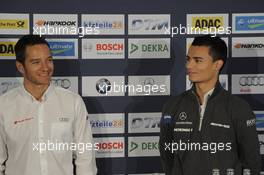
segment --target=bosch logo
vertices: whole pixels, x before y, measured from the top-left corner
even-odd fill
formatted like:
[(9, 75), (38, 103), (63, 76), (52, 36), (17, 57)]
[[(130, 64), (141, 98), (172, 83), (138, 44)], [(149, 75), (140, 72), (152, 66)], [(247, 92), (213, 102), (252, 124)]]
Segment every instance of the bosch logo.
[(106, 142), (102, 143), (97, 143), (97, 147), (101, 150), (105, 150), (118, 149), (123, 149), (124, 147), (124, 143), (122, 142), (111, 142), (105, 143)]
[(264, 76), (242, 76), (241, 78), (240, 76), (239, 83), (242, 86), (264, 86)]
[(96, 44), (96, 50), (99, 51), (110, 51), (108, 50), (112, 51), (110, 50), (117, 51), (123, 50), (123, 44)]

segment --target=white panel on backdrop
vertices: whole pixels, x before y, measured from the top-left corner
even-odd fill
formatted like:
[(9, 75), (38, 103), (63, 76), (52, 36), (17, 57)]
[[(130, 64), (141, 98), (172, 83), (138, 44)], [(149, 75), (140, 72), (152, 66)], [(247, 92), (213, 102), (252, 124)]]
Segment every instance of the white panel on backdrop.
[(260, 154), (263, 155), (264, 155), (264, 134), (260, 134), (258, 135), (260, 146)]
[(19, 39), (11, 38), (0, 38), (0, 59), (14, 59), (16, 58), (15, 53), (15, 46), (18, 40)]
[[(78, 93), (78, 77), (52, 77), (51, 83), (55, 86), (59, 86), (65, 89), (67, 89), (73, 92)], [(0, 87), (1, 87), (0, 91), (0, 95), (5, 93), (10, 90), (23, 84), (23, 78), (21, 77), (0, 77)]]
[(131, 14), (129, 15), (128, 16), (128, 34), (131, 35), (164, 35), (168, 34), (166, 31), (166, 29), (170, 28), (170, 22), (171, 18), (170, 14), (147, 14), (149, 15), (143, 14)]
[(128, 88), (129, 86), (128, 95), (131, 96), (144, 96), (149, 95), (153, 96), (166, 95), (170, 95), (170, 76), (168, 75), (150, 75), (148, 76), (128, 76)]
[(1, 95), (7, 92), (12, 89), (17, 87), (21, 85), (23, 81), (23, 78), (21, 77), (0, 77), (0, 95)]
[(245, 34), (252, 33), (264, 33), (264, 13), (238, 13), (236, 14), (232, 14), (232, 32), (235, 33), (241, 33)]
[(82, 22), (81, 22), (83, 27), (98, 27), (99, 35), (123, 35), (124, 33), (125, 28), (124, 15), (118, 14), (82, 14), (81, 17)]
[(228, 20), (228, 14), (187, 14), (187, 20), (186, 24), (187, 24), (186, 28), (188, 29), (188, 34), (209, 34), (209, 33), (214, 35), (217, 34), (231, 34), (231, 27), (229, 27)]
[(123, 96), (125, 95), (124, 82), (124, 76), (85, 76), (87, 77), (82, 77), (82, 96), (95, 96)]
[(264, 37), (233, 37), (232, 40), (232, 57), (264, 57)]
[(16, 35), (21, 34), (29, 34), (29, 24), (30, 26), (29, 19), (29, 14), (24, 14), (18, 13), (14, 14), (10, 13), (0, 13), (0, 34), (12, 34)]
[(159, 122), (160, 124), (161, 113), (128, 113), (128, 132), (131, 133), (145, 133), (160, 132), (160, 127)]
[(156, 156), (160, 156), (158, 148), (159, 143), (159, 137), (157, 136), (146, 136), (142, 137), (128, 137), (128, 157), (143, 157)]
[(100, 58), (107, 59), (109, 58), (114, 59), (124, 59), (124, 54), (125, 48), (124, 39), (82, 39), (82, 58), (87, 59), (96, 59)]
[(48, 43), (49, 43), (52, 55), (54, 59), (78, 59), (78, 40), (76, 39), (47, 39)]
[(67, 89), (78, 94), (78, 77), (73, 77), (59, 76), (61, 77), (55, 76), (57, 77), (52, 77), (52, 80), (51, 81), (54, 86), (59, 86), (65, 89)]
[(237, 75), (232, 75), (232, 94), (264, 94), (264, 74), (235, 74)]
[(96, 144), (99, 148), (96, 153), (96, 158), (113, 157), (124, 157), (124, 150), (125, 146), (124, 137), (98, 137), (93, 139)]
[[(219, 81), (221, 85), (224, 89), (228, 90), (228, 75), (224, 74), (220, 74), (219, 77)], [(192, 84), (190, 80), (189, 81), (189, 77), (187, 74), (186, 79), (186, 90), (189, 90), (192, 86)]]
[(124, 133), (125, 121), (125, 117), (123, 113), (104, 113), (102, 114), (89, 114), (90, 122), (93, 134), (101, 134)]
[(78, 34), (78, 15), (76, 14), (33, 14), (33, 34), (50, 35), (74, 35)]
[(151, 59), (156, 58), (170, 58), (170, 38), (136, 38), (134, 39), (129, 39), (128, 42), (129, 47), (128, 52), (128, 58), (147, 58)]

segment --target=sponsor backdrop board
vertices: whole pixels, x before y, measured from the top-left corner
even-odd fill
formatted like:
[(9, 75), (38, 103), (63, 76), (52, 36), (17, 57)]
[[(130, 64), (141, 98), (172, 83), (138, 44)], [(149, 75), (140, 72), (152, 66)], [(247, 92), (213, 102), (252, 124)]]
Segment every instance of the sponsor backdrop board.
[(44, 4), (39, 1), (38, 5), (28, 2), (24, 2), (22, 7), (20, 1), (14, 0), (14, 3), (1, 2), (0, 23), (0, 95), (22, 84), (22, 78), (15, 68), (15, 56), (14, 45), (23, 34), (40, 34), (45, 36), (49, 42), (54, 60), (55, 68), (52, 84), (80, 94), (84, 100), (88, 110), (94, 139), (100, 149), (96, 152), (98, 171), (98, 175), (115, 174), (150, 174), (163, 174), (158, 150), (159, 122), (163, 105), (171, 96), (175, 96), (191, 87), (185, 68), (187, 51), (193, 39), (198, 33), (203, 34), (211, 33), (213, 35), (220, 34), (228, 45), (228, 60), (220, 76), (220, 82), (225, 89), (247, 101), (254, 110), (262, 155), (264, 161), (263, 149), (264, 133), (264, 42), (264, 13), (262, 0), (251, 0), (246, 3), (242, 2), (233, 5), (227, 0), (216, 2), (206, 0), (207, 6), (197, 1), (192, 0), (178, 1), (171, 0), (167, 1), (158, 0), (153, 3), (134, 1), (123, 2), (122, 0), (110, 1), (105, 0), (89, 2), (82, 0), (77, 3), (71, 1), (63, 2), (63, 8), (58, 10), (62, 4), (51, 0), (46, 0)]

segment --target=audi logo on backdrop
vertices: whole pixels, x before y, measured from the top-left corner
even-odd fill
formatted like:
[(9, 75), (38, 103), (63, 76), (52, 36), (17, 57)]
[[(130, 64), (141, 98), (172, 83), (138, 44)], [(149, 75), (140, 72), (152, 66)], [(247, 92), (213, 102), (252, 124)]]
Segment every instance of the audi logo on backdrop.
[(242, 76), (241, 78), (240, 76), (239, 83), (242, 86), (264, 86), (264, 76)]
[(51, 83), (56, 86), (61, 86), (62, 88), (69, 89), (71, 86), (71, 81), (68, 79), (53, 79), (52, 78)]

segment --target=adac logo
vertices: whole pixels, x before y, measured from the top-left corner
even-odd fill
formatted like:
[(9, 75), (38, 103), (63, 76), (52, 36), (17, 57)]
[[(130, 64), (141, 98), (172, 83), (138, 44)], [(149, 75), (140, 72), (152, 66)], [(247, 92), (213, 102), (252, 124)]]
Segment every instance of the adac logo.
[(41, 19), (39, 21), (38, 19), (35, 23), (35, 25), (40, 26), (38, 27), (45, 26), (67, 26), (65, 27), (70, 26), (74, 26), (76, 25), (76, 21), (48, 21)]
[(154, 44), (156, 43), (150, 44), (139, 44), (137, 45), (133, 43), (131, 43), (130, 48), (130, 54), (131, 54), (137, 51), (144, 52), (168, 52), (169, 50), (168, 45), (164, 43), (165, 44), (158, 43)]
[(53, 56), (75, 56), (75, 47), (74, 42), (68, 42), (54, 41), (50, 41), (49, 43), (51, 50)]
[(15, 53), (14, 49), (16, 42), (0, 42), (0, 56), (15, 56)]
[(244, 31), (257, 30), (264, 30), (264, 15), (260, 16), (237, 16), (235, 17), (236, 27), (235, 25), (236, 30)]
[(237, 43), (233, 46), (237, 49), (260, 49), (264, 48), (264, 44), (260, 43)]
[(28, 20), (16, 19), (1, 19), (0, 22), (0, 29), (27, 29), (29, 28), (29, 24)]
[(193, 17), (192, 20), (192, 27), (197, 28), (203, 29), (212, 28), (212, 27), (215, 28), (224, 27), (223, 17), (219, 16), (220, 17)]

